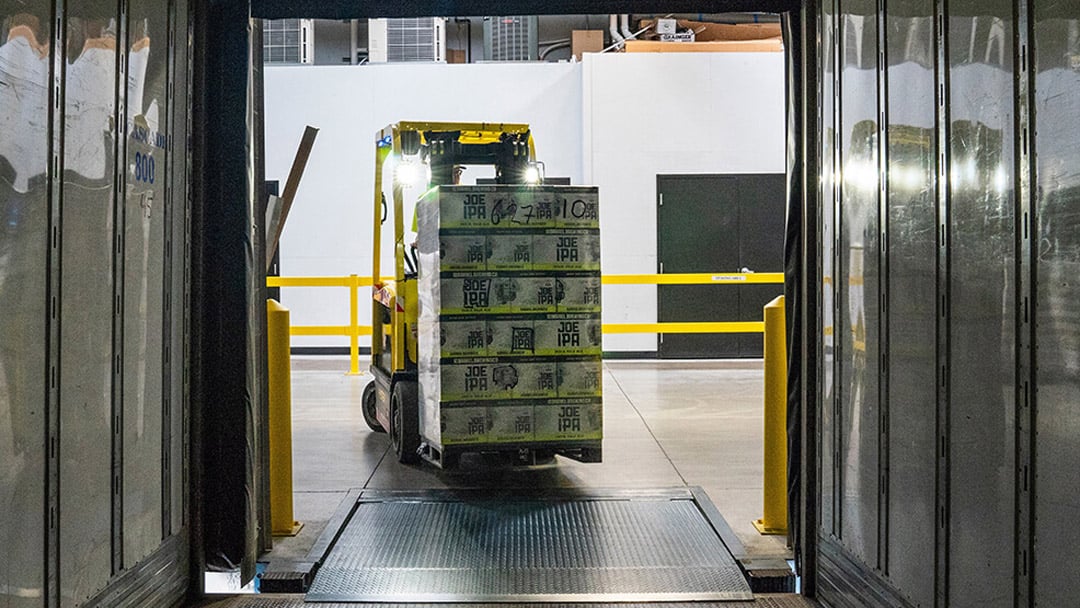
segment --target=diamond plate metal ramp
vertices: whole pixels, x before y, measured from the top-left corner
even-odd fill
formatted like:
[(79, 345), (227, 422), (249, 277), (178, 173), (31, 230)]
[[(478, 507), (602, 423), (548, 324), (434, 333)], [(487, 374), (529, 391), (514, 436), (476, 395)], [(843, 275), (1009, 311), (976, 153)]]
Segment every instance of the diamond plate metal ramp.
[(306, 598), (310, 602), (647, 602), (751, 600), (753, 596), (741, 570), (691, 495), (677, 493), (651, 496), (637, 495), (514, 498), (470, 495), (467, 499), (433, 496), (361, 497), (319, 568)]

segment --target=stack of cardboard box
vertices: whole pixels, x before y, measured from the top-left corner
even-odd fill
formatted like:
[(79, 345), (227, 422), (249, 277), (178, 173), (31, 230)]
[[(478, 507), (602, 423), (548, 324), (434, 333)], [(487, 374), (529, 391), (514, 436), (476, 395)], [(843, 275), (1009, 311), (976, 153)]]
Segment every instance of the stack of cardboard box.
[(602, 390), (600, 294), (600, 250), (597, 189), (593, 187), (552, 186), (444, 186), (430, 190), (417, 206), (420, 254), (418, 356), (422, 437), (433, 446), (511, 444), (522, 447), (532, 444), (556, 445), (563, 441), (599, 440), (602, 436)]

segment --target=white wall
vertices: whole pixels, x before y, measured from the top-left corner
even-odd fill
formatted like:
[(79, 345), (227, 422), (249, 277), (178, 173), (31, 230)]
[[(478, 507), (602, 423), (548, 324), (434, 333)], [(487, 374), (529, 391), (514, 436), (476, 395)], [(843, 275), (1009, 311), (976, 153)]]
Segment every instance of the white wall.
[[(266, 72), (266, 133), (267, 179), (285, 180), (305, 124), (321, 130), (282, 238), (282, 274), (289, 276), (371, 274), (370, 245), (375, 132), (389, 123), (406, 120), (432, 120), (528, 122), (533, 128), (538, 158), (545, 163), (548, 175), (570, 176), (574, 182), (600, 186), (604, 273), (656, 273), (656, 174), (776, 172), (784, 171), (784, 78), (782, 54), (687, 53), (586, 55), (585, 63), (328, 66), (268, 66)], [(348, 299), (345, 289), (284, 289), (282, 297), (296, 325), (342, 325), (348, 321)], [(605, 287), (604, 322), (656, 322), (656, 287)], [(656, 335), (612, 335), (605, 337), (604, 350), (654, 351)], [(345, 338), (296, 337), (293, 346), (340, 346), (348, 343)], [(392, 255), (384, 235), (384, 274), (392, 270)], [(367, 293), (361, 296), (361, 323), (370, 318)]]
[[(784, 70), (782, 53), (646, 53), (638, 54), (585, 54), (583, 115), (585, 134), (584, 175), (586, 182), (600, 185), (603, 270), (605, 274), (657, 273), (656, 215), (657, 211), (656, 175), (664, 174), (784, 172), (785, 168), (785, 131)], [(608, 323), (656, 323), (656, 286), (606, 286), (603, 293), (604, 321)], [(654, 351), (657, 346), (656, 334), (605, 335), (604, 350)], [(716, 271), (734, 272), (734, 268)]]

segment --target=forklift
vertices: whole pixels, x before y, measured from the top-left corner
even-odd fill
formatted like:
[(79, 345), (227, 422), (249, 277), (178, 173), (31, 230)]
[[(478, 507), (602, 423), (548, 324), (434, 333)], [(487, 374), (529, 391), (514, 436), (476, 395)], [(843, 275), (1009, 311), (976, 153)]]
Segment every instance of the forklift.
[[(400, 463), (414, 463), (420, 459), (417, 324), (418, 320), (417, 283), (419, 265), (413, 244), (405, 242), (404, 189), (409, 184), (421, 184), (422, 188), (456, 184), (463, 166), (494, 166), (496, 184), (542, 184), (542, 166), (536, 162), (533, 141), (528, 124), (425, 122), (399, 122), (385, 127), (376, 134), (376, 150), (373, 223), (373, 289), (371, 359), (370, 369), (373, 379), (363, 390), (362, 411), (366, 424), (376, 432), (389, 432), (393, 449)], [(390, 218), (394, 223), (394, 274), (392, 279), (383, 280), (381, 269), (382, 226)], [(383, 189), (383, 172), (389, 161), (393, 163), (392, 216)]]

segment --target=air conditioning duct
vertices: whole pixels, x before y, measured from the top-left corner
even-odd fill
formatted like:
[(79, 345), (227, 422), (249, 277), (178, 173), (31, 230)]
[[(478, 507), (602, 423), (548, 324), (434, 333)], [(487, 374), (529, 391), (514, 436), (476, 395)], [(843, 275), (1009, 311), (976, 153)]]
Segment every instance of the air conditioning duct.
[(369, 63), (426, 62), (445, 62), (445, 18), (418, 18), (369, 19), (368, 40)]

